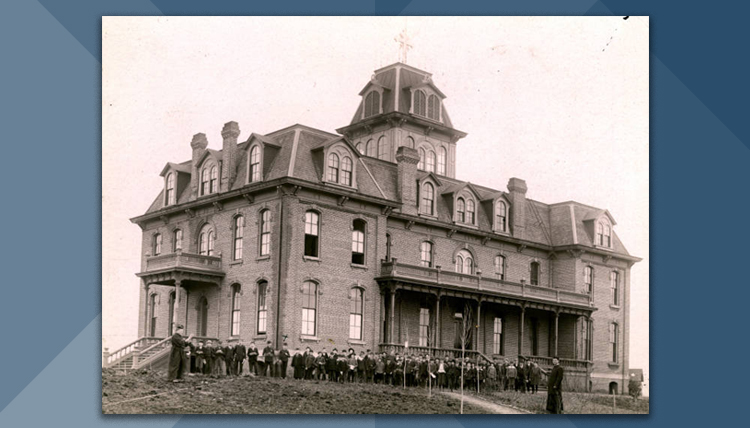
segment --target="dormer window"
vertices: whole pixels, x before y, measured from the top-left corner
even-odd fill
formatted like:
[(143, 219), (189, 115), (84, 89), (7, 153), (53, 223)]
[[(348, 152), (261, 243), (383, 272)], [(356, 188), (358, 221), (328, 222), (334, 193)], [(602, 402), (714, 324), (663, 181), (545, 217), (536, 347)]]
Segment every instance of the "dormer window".
[(251, 148), (249, 156), (249, 172), (248, 176), (251, 183), (261, 181), (261, 172), (260, 163), (261, 165), (260, 156), (260, 146), (256, 145)]
[(330, 153), (328, 160), (328, 175), (327, 180), (330, 182), (337, 183), (339, 179), (339, 157), (334, 153)]
[(434, 188), (432, 184), (426, 181), (422, 186), (421, 190), (422, 195), (420, 207), (421, 214), (434, 215)]
[(424, 91), (420, 90), (416, 90), (414, 93), (413, 110), (414, 114), (422, 116), (426, 116), (426, 96)]
[(327, 183), (336, 184), (352, 187), (356, 187), (356, 172), (354, 163), (352, 159), (352, 152), (351, 147), (345, 144), (338, 143), (329, 147), (326, 151), (326, 170), (322, 180)]
[(446, 175), (446, 166), (447, 152), (444, 147), (439, 147), (437, 155), (437, 175)]
[(600, 220), (596, 226), (596, 230), (595, 245), (602, 247), (611, 248), (612, 246), (612, 239), (611, 237), (612, 233), (612, 229), (610, 225), (604, 220)]
[(375, 91), (370, 91), (365, 98), (364, 118), (376, 115), (380, 113), (380, 96), (379, 92)]
[(352, 160), (348, 157), (344, 157), (341, 163), (341, 179), (340, 183), (348, 186), (352, 186)]
[(465, 223), (465, 208), (466, 210), (465, 202), (463, 198), (458, 198), (457, 202), (456, 215), (457, 222), (464, 223)]
[(496, 202), (495, 209), (495, 230), (498, 232), (507, 232), (507, 204), (501, 200)]
[(428, 99), (427, 112), (427, 117), (436, 121), (439, 121), (440, 115), (440, 102), (439, 98), (435, 95), (430, 95)]
[(174, 205), (176, 202), (176, 196), (174, 178), (174, 173), (170, 172), (167, 176), (166, 181), (166, 186), (165, 199), (166, 205)]
[(208, 164), (204, 166), (201, 172), (201, 195), (205, 195), (214, 193), (218, 191), (218, 169), (216, 165), (212, 164)]
[(467, 223), (471, 224), (475, 224), (475, 204), (473, 200), (469, 199), (466, 204), (466, 217)]

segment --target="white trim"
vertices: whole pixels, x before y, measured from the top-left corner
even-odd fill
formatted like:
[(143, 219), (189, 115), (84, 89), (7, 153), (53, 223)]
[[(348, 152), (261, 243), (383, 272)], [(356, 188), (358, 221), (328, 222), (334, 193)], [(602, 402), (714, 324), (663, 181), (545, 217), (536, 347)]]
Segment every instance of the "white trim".
[(363, 163), (362, 157), (358, 158), (365, 170), (373, 181), (383, 198), (387, 199), (387, 198), (383, 191), (377, 182), (372, 174), (369, 170), (364, 162)]
[(398, 112), (399, 110), (399, 95), (401, 90), (400, 85), (400, 75), (401, 67), (397, 66), (395, 69), (396, 71), (395, 92), (394, 111)]
[(294, 170), (297, 151), (298, 146), (299, 136), (302, 130), (296, 129), (295, 132), (292, 149), (290, 161), (288, 171), (288, 175), (293, 177)]
[(629, 381), (629, 377), (626, 377), (620, 374), (597, 373), (591, 373), (590, 377), (592, 378), (605, 379), (616, 380)]
[(573, 237), (573, 242), (574, 244), (578, 244), (577, 230), (576, 225), (575, 217), (575, 213), (573, 205), (569, 205), (570, 212), (571, 218), (571, 222)]

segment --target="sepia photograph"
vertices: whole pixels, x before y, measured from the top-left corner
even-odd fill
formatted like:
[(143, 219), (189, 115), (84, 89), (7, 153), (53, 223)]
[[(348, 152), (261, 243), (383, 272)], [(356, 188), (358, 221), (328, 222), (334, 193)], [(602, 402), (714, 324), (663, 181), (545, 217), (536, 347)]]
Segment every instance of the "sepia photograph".
[(569, 17), (153, 17), (103, 16), (102, 29), (102, 414), (649, 414), (649, 18), (645, 16)]

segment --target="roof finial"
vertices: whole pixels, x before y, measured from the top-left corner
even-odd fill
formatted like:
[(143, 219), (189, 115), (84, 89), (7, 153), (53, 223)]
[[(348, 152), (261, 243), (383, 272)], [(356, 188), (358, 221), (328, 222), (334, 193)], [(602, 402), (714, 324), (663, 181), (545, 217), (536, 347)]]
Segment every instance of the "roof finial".
[(410, 39), (407, 33), (407, 29), (406, 26), (399, 35), (394, 39), (399, 45), (399, 62), (406, 64), (407, 62), (407, 56), (408, 50), (412, 49), (413, 45), (409, 43)]

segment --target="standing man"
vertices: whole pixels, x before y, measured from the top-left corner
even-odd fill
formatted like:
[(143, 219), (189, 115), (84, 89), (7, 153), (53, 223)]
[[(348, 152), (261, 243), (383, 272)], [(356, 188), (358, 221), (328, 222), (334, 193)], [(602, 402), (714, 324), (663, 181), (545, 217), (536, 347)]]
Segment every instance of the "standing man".
[(280, 369), (280, 377), (285, 379), (287, 374), (287, 369), (288, 363), (290, 356), (286, 343), (284, 343), (280, 352), (279, 351)]
[(270, 370), (273, 370), (274, 350), (272, 346), (271, 347), (272, 342), (267, 340), (267, 346), (264, 348), (263, 353), (264, 364), (265, 366), (263, 369), (263, 376), (267, 376), (266, 371), (267, 368), (270, 367)]
[(259, 352), (254, 342), (255, 341), (251, 341), (249, 345), (247, 350), (248, 364), (249, 370), (257, 376), (259, 373), (258, 360)]
[[(556, 414), (561, 414), (563, 411), (563, 400), (561, 390), (561, 386), (564, 375), (564, 370), (559, 364), (559, 359), (555, 356), (553, 359), (553, 369), (549, 372), (548, 387), (548, 392), (546, 408), (549, 413)], [(546, 375), (547, 371), (542, 370)]]
[(234, 348), (234, 359), (233, 357), (235, 368), (234, 375), (239, 376), (242, 374), (243, 368), (243, 362), (245, 358), (247, 351), (245, 346), (239, 341)]
[[(184, 358), (185, 354), (184, 350), (186, 343), (182, 336), (184, 329), (183, 325), (177, 325), (175, 333), (171, 339), (171, 348), (168, 373), (168, 380), (174, 382), (178, 382), (182, 380), (186, 359)], [(192, 337), (192, 336), (188, 337), (188, 342)]]
[(302, 379), (304, 376), (304, 357), (301, 353), (299, 347), (295, 349), (295, 353), (292, 359), (292, 365), (294, 369), (293, 374), (294, 372), (294, 379)]

